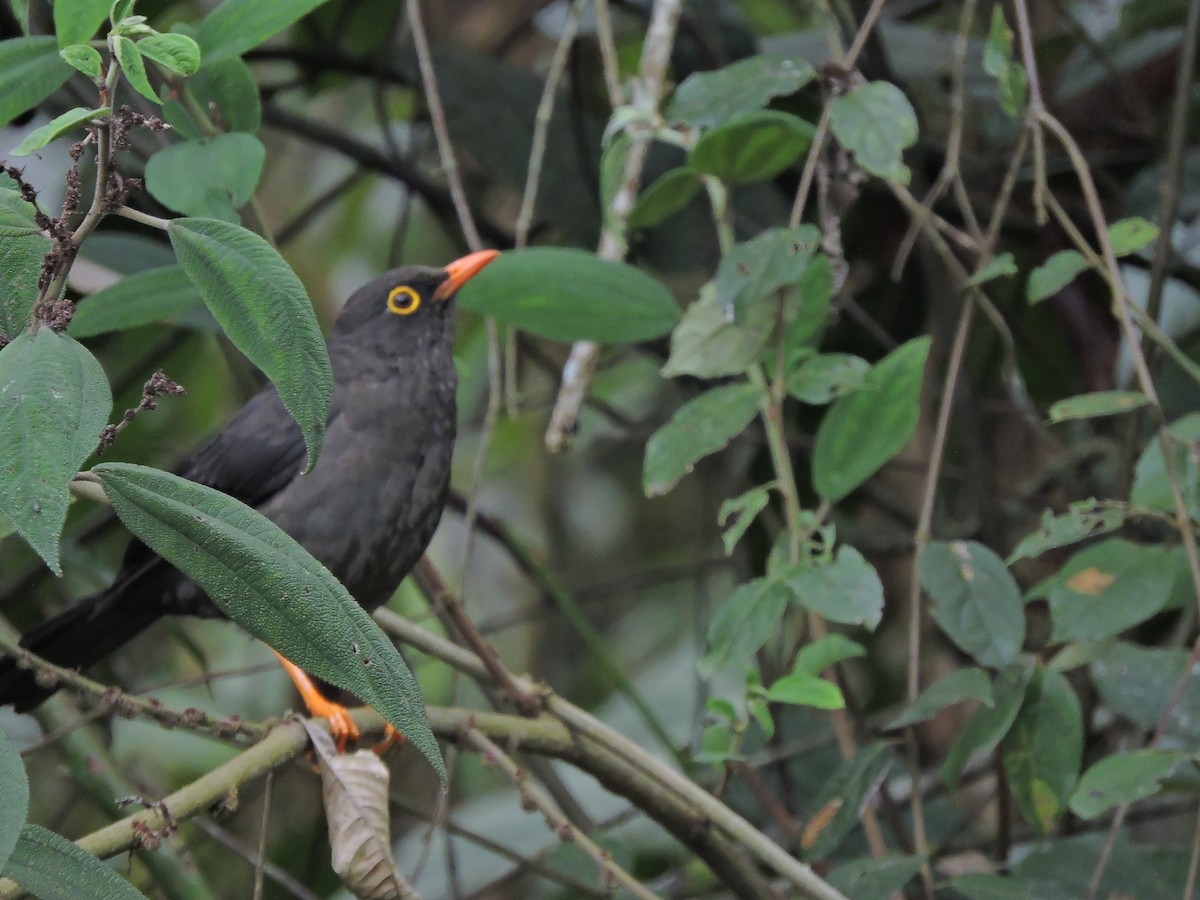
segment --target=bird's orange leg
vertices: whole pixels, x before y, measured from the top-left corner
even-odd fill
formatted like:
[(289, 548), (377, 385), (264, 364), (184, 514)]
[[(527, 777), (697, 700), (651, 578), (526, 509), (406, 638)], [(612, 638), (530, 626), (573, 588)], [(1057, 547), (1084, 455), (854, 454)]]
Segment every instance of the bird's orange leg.
[(277, 652), (273, 650), (292, 680), (300, 694), (310, 715), (314, 717), (325, 718), (329, 721), (331, 733), (335, 740), (339, 752), (344, 752), (348, 742), (357, 740), (360, 734), (360, 730), (351, 717), (347, 708), (326, 698), (320, 691), (307, 673)]

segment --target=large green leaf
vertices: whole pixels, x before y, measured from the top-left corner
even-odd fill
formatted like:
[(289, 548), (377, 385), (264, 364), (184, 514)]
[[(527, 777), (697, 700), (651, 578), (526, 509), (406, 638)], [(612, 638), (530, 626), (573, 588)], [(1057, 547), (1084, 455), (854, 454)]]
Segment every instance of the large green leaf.
[[(261, 103), (257, 84), (246, 63), (240, 57), (231, 57), (212, 65), (206, 64), (197, 74), (187, 79), (184, 86), (201, 109), (207, 110), (215, 122), (225, 131), (255, 133), (261, 124)], [(179, 101), (168, 96), (164, 100), (163, 115), (181, 137), (188, 139), (198, 139), (206, 136), (202, 128), (195, 122)]]
[[(1168, 428), (1168, 446), (1175, 476), (1181, 489), (1186, 507), (1193, 518), (1200, 520), (1200, 455), (1194, 450), (1200, 440), (1200, 413), (1191, 413), (1173, 422)], [(1137, 463), (1130, 498), (1132, 504), (1174, 514), (1175, 507), (1160, 441), (1156, 436), (1148, 445)]]
[(146, 188), (161, 204), (189, 216), (203, 216), (237, 223), (237, 210), (250, 200), (259, 181), (265, 156), (265, 148), (255, 136), (242, 132), (233, 132), (206, 139), (193, 140), (171, 146), (152, 155), (145, 167)]
[[(736, 244), (721, 260), (714, 281), (718, 300), (725, 311), (733, 313), (733, 321), (740, 325), (748, 325), (755, 317), (756, 307), (783, 288), (795, 285), (800, 281), (812, 262), (820, 240), (819, 230), (810, 225), (803, 225), (793, 229), (777, 228), (767, 229), (748, 241)], [(769, 318), (774, 318), (774, 307)]]
[(1013, 660), (1022, 647), (1025, 635), (1024, 606), (1019, 588), (1003, 562), (993, 551), (974, 541), (935, 542), (926, 547), (918, 562), (921, 584), (934, 600), (932, 614), (944, 633), (980, 663), (993, 668), (1001, 668)]
[(696, 72), (688, 76), (678, 87), (664, 114), (668, 122), (683, 122), (694, 127), (710, 126), (752, 109), (766, 105), (772, 98), (793, 93), (814, 79), (816, 72), (812, 65), (799, 57), (760, 54), (733, 63), (715, 71)]
[(60, 574), (59, 541), (69, 502), (69, 482), (85, 459), (95, 450), (112, 407), (111, 392), (103, 369), (91, 354), (75, 340), (45, 328), (20, 335), (0, 351), (0, 510), (55, 573)]
[(743, 373), (747, 367), (757, 360), (765, 348), (772, 324), (770, 316), (755, 316), (742, 325), (731, 323), (713, 284), (709, 283), (701, 289), (700, 297), (688, 307), (672, 333), (670, 355), (662, 370), (664, 377), (691, 375), (708, 378)]
[(109, 107), (99, 107), (97, 108), (75, 108), (58, 116), (50, 122), (30, 132), (9, 155), (15, 156), (28, 155), (42, 148), (61, 135), (90, 120), (108, 115)]
[(1070, 799), (1070, 809), (1083, 819), (1092, 819), (1114, 807), (1135, 802), (1157, 793), (1162, 780), (1170, 775), (1177, 765), (1191, 755), (1187, 751), (1148, 748), (1112, 754), (1103, 758), (1087, 770), (1080, 779)]
[(107, 19), (110, 7), (110, 0), (55, 0), (53, 7), (53, 15), (56, 35), (60, 48), (87, 42), (94, 37), (101, 24)]
[(255, 510), (218, 491), (162, 471), (128, 464), (104, 464), (93, 467), (122, 522), (144, 543), (195, 581), (225, 614), (306, 671), (351, 692), (375, 708), (424, 754), (444, 781), (445, 772), (438, 748), (427, 721), (419, 686), (394, 646), (333, 575), (287, 534)]
[(4, 874), (41, 900), (78, 900), (83, 897), (92, 900), (145, 900), (145, 896), (110, 867), (69, 840), (40, 826), (29, 824), (24, 826)]
[[(1145, 648), (1126, 642), (1116, 642), (1091, 663), (1089, 671), (1094, 685), (1102, 701), (1113, 711), (1142, 728), (1151, 729), (1156, 727), (1175, 694), (1176, 687), (1189, 662), (1189, 652), (1182, 649)], [(1191, 676), (1186, 681), (1177, 702), (1172, 706), (1166, 722), (1165, 735), (1170, 739), (1183, 742), (1193, 750), (1200, 749), (1200, 679)]]
[(21, 113), (38, 104), (61, 86), (74, 70), (59, 56), (56, 38), (45, 36), (15, 38), (0, 42), (0, 125), (5, 124)]
[(14, 183), (5, 175), (0, 177), (0, 332), (11, 340), (28, 326), (31, 311), (37, 296), (39, 275), (44, 257), (52, 245), (49, 239), (38, 233), (40, 229), (32, 218), (33, 209), (15, 189), (8, 189)]
[(754, 384), (740, 382), (715, 388), (690, 401), (678, 409), (672, 418), (656, 432), (647, 443), (644, 463), (643, 484), (646, 496), (657, 496), (667, 492), (704, 457), (721, 449), (746, 428), (757, 412), (763, 391)]
[(203, 302), (195, 286), (179, 266), (173, 265), (145, 270), (122, 278), (114, 284), (89, 296), (78, 307), (68, 329), (70, 335), (79, 339), (174, 318), (201, 306)]
[(218, 220), (183, 218), (170, 221), (168, 232), (181, 267), (197, 288), (212, 314), (236, 346), (274, 382), (282, 402), (301, 427), (308, 451), (307, 467), (314, 465), (322, 442), (332, 395), (333, 380), (328, 354), (306, 290), (289, 265), (267, 241), (240, 226)]
[(1022, 814), (1042, 835), (1049, 835), (1066, 808), (1079, 775), (1083, 749), (1083, 728), (1082, 713), (1077, 696), (1064, 675), (1049, 669), (1038, 669), (1027, 688), (1021, 709), (1003, 743), (1003, 756), (1009, 787)]
[(117, 60), (129, 83), (139, 94), (156, 104), (160, 104), (161, 100), (150, 83), (141, 54), (136, 43), (128, 37), (118, 35), (112, 38), (112, 44)]
[(843, 498), (865, 481), (906, 444), (915, 428), (919, 413), (918, 403), (923, 371), (930, 344), (929, 337), (920, 337), (909, 341), (875, 364), (864, 378), (862, 389), (838, 399), (829, 410), (818, 428), (813, 455), (813, 481), (818, 492), (824, 499), (834, 502)]
[(205, 16), (199, 28), (197, 40), (202, 52), (202, 64), (207, 66), (229, 58), (238, 56), (274, 36), (326, 1), (324, 0), (272, 0), (266, 3), (259, 0), (224, 0), (217, 7)]
[(561, 248), (534, 248), (504, 253), (460, 290), (457, 301), (464, 307), (543, 337), (564, 341), (589, 340), (605, 343), (634, 343), (666, 335), (680, 318), (679, 308), (664, 285), (629, 264), (601, 259), (585, 251)]
[(756, 111), (732, 118), (702, 136), (688, 154), (688, 164), (691, 169), (720, 179), (731, 184), (741, 184), (773, 178), (797, 161), (811, 145), (816, 130), (811, 124), (791, 114), (773, 111)]
[(4, 731), (0, 728), (0, 872), (5, 872), (6, 864), (18, 841), (28, 812), (29, 786), (25, 769), (18, 749)]
[(1029, 592), (1029, 599), (1045, 597), (1048, 601), (1053, 625), (1051, 640), (1055, 642), (1094, 641), (1114, 636), (1160, 612), (1169, 603), (1177, 578), (1184, 573), (1182, 559), (1163, 546), (1135, 544), (1118, 538), (1110, 538), (1075, 553), (1052, 578), (1040, 584)]
[(924, 861), (923, 857), (889, 854), (881, 857), (866, 857), (841, 864), (828, 875), (827, 880), (829, 885), (855, 900), (887, 900), (898, 895), (901, 890), (920, 870)]
[(861, 386), (870, 367), (866, 361), (857, 356), (837, 353), (833, 354), (815, 354), (807, 358), (788, 373), (786, 383), (789, 394), (806, 403), (817, 405), (828, 404), (840, 396), (850, 393)]
[(1041, 524), (1037, 530), (1023, 538), (1007, 560), (1009, 564), (1024, 558), (1034, 558), (1047, 550), (1071, 544), (1088, 537), (1095, 537), (1115, 530), (1123, 524), (1128, 514), (1128, 505), (1112, 501), (1103, 502), (1092, 499), (1071, 504), (1067, 512), (1056, 516), (1048, 510), (1044, 511)]
[(635, 206), (626, 219), (626, 224), (629, 229), (653, 227), (683, 209), (699, 191), (702, 185), (697, 173), (686, 167), (678, 167), (663, 174), (638, 196)]
[(952, 790), (956, 789), (964, 767), (973, 753), (991, 750), (1005, 737), (1017, 716), (1025, 696), (1025, 690), (1033, 674), (1033, 666), (1027, 658), (1022, 657), (999, 673), (993, 684), (994, 706), (980, 706), (959, 732), (949, 750), (940, 770), (941, 778)]
[(708, 677), (732, 664), (744, 665), (778, 628), (791, 596), (791, 590), (779, 580), (758, 578), (739, 586), (713, 617), (708, 629), (707, 638), (709, 649), (699, 666), (701, 673)]
[(991, 708), (994, 704), (990, 679), (984, 671), (977, 668), (969, 667), (956, 670), (939, 679), (923, 691), (909, 707), (885, 726), (888, 731), (927, 720), (949, 706), (968, 700), (976, 700)]
[(899, 88), (888, 82), (872, 82), (860, 86), (831, 101), (829, 105), (831, 130), (841, 144), (852, 152), (858, 165), (874, 175), (907, 184), (911, 173), (902, 161), (903, 150), (913, 145), (918, 137), (918, 127), (915, 113), (907, 98)]
[(843, 544), (829, 563), (817, 566), (804, 562), (788, 567), (783, 574), (795, 600), (808, 609), (832, 621), (863, 626), (872, 630), (880, 623), (883, 609), (883, 587), (876, 571), (855, 548)]
[(187, 77), (194, 75), (198, 71), (200, 63), (200, 48), (192, 38), (182, 34), (162, 33), (145, 36), (136, 44), (142, 55), (174, 73)]

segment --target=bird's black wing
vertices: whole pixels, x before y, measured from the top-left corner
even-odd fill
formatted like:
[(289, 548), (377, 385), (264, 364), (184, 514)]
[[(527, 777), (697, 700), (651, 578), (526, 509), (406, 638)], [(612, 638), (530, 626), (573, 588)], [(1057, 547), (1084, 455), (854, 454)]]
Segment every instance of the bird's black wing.
[(306, 459), (306, 450), (300, 428), (284, 407), (273, 387), (267, 387), (248, 401), (222, 431), (190, 461), (181, 474), (188, 479), (217, 489), (255, 507), (265, 502), (300, 474)]

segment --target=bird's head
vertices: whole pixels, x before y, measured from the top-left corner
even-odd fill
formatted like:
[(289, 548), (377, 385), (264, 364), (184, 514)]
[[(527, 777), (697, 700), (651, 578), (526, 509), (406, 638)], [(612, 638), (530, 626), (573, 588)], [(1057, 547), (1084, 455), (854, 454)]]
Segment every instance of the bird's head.
[(441, 332), (454, 295), (469, 280), (499, 255), (496, 250), (484, 250), (467, 255), (442, 267), (408, 266), (392, 270), (364, 285), (349, 298), (339, 315), (334, 327), (335, 334), (346, 334), (364, 329), (381, 329), (385, 333), (402, 332), (412, 334), (424, 331)]

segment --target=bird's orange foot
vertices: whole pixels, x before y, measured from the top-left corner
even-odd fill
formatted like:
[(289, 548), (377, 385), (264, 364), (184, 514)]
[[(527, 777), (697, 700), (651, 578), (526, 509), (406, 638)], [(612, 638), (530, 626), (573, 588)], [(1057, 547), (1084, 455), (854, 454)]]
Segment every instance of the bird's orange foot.
[(407, 742), (406, 736), (389, 723), (385, 725), (385, 729), (383, 737), (372, 749), (377, 755), (381, 756), (389, 749), (393, 746), (400, 746)]
[(326, 698), (303, 670), (277, 652), (276, 654), (301, 695), (310, 716), (327, 719), (339, 753), (344, 753), (347, 743), (357, 741), (361, 732), (351, 717), (347, 708)]

